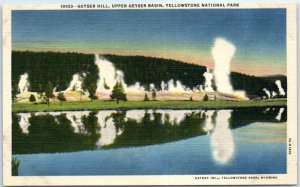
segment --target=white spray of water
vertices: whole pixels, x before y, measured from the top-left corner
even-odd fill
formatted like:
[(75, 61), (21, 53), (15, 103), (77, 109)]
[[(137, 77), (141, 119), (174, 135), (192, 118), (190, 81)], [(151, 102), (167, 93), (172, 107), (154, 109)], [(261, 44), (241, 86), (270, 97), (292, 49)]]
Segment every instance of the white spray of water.
[(117, 70), (114, 66), (113, 63), (104, 58), (100, 57), (99, 55), (95, 55), (95, 63), (97, 66), (99, 70), (99, 79), (98, 79), (96, 92), (99, 92), (110, 93), (112, 90), (117, 81), (121, 82), (123, 86), (125, 91), (134, 92), (141, 92), (145, 90), (143, 86), (141, 86), (139, 82), (137, 82), (133, 85), (128, 87), (124, 80), (124, 74), (121, 70)]
[(29, 74), (25, 73), (24, 74), (20, 76), (20, 79), (18, 84), (18, 88), (20, 93), (27, 92), (28, 92), (28, 91), (30, 84), (28, 80), (28, 75)]
[(279, 95), (283, 96), (287, 95), (286, 94), (283, 88), (282, 87), (281, 81), (280, 80), (276, 80), (275, 83), (277, 86), (279, 91)]
[(78, 74), (74, 74), (72, 78), (72, 80), (69, 85), (69, 87), (64, 91), (82, 91), (82, 87), (83, 77), (82, 77)]
[(171, 92), (185, 92), (185, 88), (184, 87), (181, 83), (181, 82), (177, 80), (175, 84), (173, 79), (172, 79), (168, 81), (168, 91)]
[(213, 88), (212, 87), (213, 74), (211, 73), (210, 72), (208, 67), (207, 70), (203, 75), (205, 79), (204, 90), (207, 92), (214, 92)]
[(234, 152), (234, 143), (232, 134), (230, 129), (229, 128), (229, 120), (231, 117), (231, 110), (221, 110), (217, 112), (215, 129), (211, 136), (211, 142), (213, 158), (219, 163), (222, 164), (226, 164), (231, 158)]
[(283, 113), (285, 109), (284, 108), (280, 108), (279, 113), (277, 115), (275, 119), (279, 121), (281, 120), (282, 116)]
[(265, 87), (263, 90), (266, 94), (267, 95), (267, 99), (270, 99), (271, 98), (271, 94), (270, 91), (268, 91)]
[(272, 91), (271, 96), (273, 98), (275, 98), (278, 94), (274, 91)]
[(238, 97), (245, 99), (247, 99), (246, 95), (244, 91), (234, 91), (231, 84), (230, 79), (230, 67), (231, 61), (235, 53), (236, 49), (234, 45), (228, 41), (222, 38), (217, 38), (215, 41), (214, 45), (212, 48), (212, 52), (213, 58), (215, 63), (214, 70), (215, 81), (217, 88), (218, 91), (223, 93), (232, 94)]
[(212, 54), (214, 59), (215, 65), (214, 70), (215, 80), (218, 91), (225, 93), (232, 94), (233, 90), (230, 81), (230, 76), (229, 78), (230, 72), (230, 64), (236, 49), (234, 45), (226, 40), (221, 38), (217, 38), (212, 49)]

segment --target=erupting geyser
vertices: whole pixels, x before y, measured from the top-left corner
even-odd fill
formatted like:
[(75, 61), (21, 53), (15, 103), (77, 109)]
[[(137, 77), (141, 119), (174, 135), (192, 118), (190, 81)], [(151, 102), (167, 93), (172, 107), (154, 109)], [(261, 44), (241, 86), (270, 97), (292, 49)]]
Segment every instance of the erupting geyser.
[(279, 91), (279, 95), (284, 96), (285, 96), (286, 93), (285, 92), (283, 88), (282, 89), (281, 81), (280, 80), (276, 80), (275, 83), (277, 86)]
[(78, 74), (74, 74), (72, 78), (72, 80), (69, 85), (69, 87), (64, 91), (82, 91), (82, 87), (83, 77), (82, 77)]
[(203, 75), (205, 79), (205, 84), (204, 91), (209, 92), (214, 92), (213, 88), (212, 87), (213, 74), (211, 73), (210, 72), (208, 67), (207, 70)]
[(265, 87), (263, 90), (266, 94), (268, 99), (271, 98), (271, 94), (270, 91), (268, 91)]
[(217, 38), (212, 49), (212, 53), (215, 64), (214, 69), (215, 81), (218, 91), (224, 93), (233, 94), (233, 89), (231, 85), (230, 78), (230, 64), (236, 49), (234, 45), (224, 39), (220, 38)]
[(215, 41), (214, 45), (212, 48), (212, 53), (215, 64), (214, 69), (214, 78), (216, 85), (218, 91), (224, 93), (228, 94), (232, 94), (238, 97), (243, 99), (247, 99), (246, 95), (245, 97), (245, 92), (241, 91), (234, 91), (231, 84), (230, 79), (230, 64), (233, 57), (236, 49), (234, 45), (226, 40), (222, 38), (217, 38)]
[(20, 76), (20, 79), (18, 84), (18, 88), (20, 93), (27, 92), (28, 92), (28, 91), (30, 84), (28, 80), (28, 75), (29, 74), (25, 73), (24, 74)]

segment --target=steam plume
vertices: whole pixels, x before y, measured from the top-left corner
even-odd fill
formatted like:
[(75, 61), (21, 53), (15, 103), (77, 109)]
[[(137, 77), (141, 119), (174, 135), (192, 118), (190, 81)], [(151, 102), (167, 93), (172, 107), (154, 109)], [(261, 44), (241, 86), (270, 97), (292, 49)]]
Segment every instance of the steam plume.
[(212, 53), (215, 64), (214, 70), (215, 80), (216, 85), (219, 92), (227, 93), (229, 94), (233, 94), (233, 90), (230, 81), (230, 76), (229, 78), (230, 72), (230, 64), (236, 49), (234, 45), (226, 40), (221, 38), (217, 38), (212, 49)]
[(279, 91), (279, 95), (284, 96), (285, 96), (286, 93), (285, 92), (283, 88), (282, 89), (281, 81), (280, 80), (276, 80), (275, 83), (277, 86)]
[(28, 75), (29, 74), (25, 73), (24, 74), (20, 76), (20, 79), (18, 84), (18, 88), (20, 93), (27, 92), (28, 92), (28, 87), (29, 89), (30, 84), (28, 80)]

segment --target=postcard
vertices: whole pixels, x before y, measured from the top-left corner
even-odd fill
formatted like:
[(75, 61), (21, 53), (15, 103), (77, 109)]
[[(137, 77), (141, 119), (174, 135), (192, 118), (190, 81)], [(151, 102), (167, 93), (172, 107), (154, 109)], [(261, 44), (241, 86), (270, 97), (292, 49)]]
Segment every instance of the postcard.
[(228, 185), (297, 184), (297, 101), (296, 4), (197, 3), (180, 3), (142, 4), (80, 4), (3, 6), (3, 159), (4, 185), (10, 186), (93, 185)]

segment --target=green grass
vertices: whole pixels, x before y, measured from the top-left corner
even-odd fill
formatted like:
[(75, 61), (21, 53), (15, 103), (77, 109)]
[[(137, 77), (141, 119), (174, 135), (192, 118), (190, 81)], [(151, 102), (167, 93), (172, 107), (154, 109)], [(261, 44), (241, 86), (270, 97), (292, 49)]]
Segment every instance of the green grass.
[(45, 104), (19, 103), (13, 103), (12, 108), (12, 112), (23, 112), (46, 111), (54, 111), (77, 110), (96, 110), (119, 109), (196, 109), (205, 108), (209, 109), (226, 108), (246, 107), (273, 106), (286, 106), (286, 99), (276, 100), (244, 101), (150, 101), (146, 102), (142, 101), (132, 101), (122, 102), (122, 101), (117, 104), (116, 101), (103, 101), (95, 100), (91, 102), (89, 101), (77, 101), (63, 102), (63, 105), (61, 107), (59, 102), (54, 102), (49, 105)]

